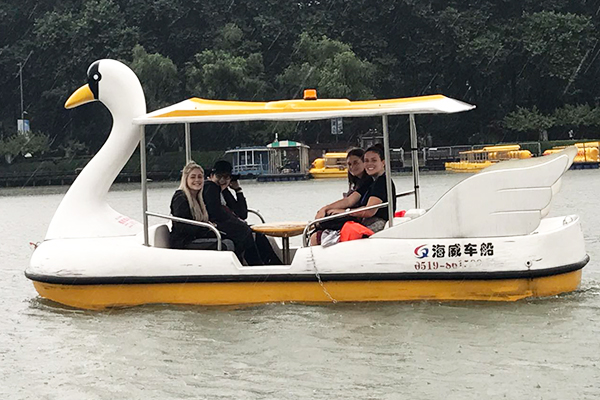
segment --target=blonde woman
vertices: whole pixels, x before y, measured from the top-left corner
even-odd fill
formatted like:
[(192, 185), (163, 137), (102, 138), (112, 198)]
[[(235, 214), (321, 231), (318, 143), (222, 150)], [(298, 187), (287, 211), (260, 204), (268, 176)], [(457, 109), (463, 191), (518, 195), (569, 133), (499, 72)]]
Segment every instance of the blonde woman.
[[(202, 167), (192, 161), (183, 168), (180, 186), (174, 194), (172, 198), (170, 207), (172, 215), (176, 217), (209, 223), (208, 215), (202, 194), (204, 185), (204, 171)], [(215, 235), (211, 230), (207, 228), (174, 221), (170, 238), (170, 243), (172, 248), (181, 249), (216, 249), (216, 243), (207, 239), (214, 239)], [(223, 249), (232, 249), (232, 243), (228, 240), (223, 240)]]

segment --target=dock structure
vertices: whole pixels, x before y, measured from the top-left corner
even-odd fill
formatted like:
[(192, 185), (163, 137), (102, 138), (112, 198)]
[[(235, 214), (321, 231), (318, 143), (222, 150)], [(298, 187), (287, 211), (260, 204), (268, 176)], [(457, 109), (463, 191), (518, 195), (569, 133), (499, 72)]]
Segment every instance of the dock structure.
[[(444, 146), (424, 148), (418, 152), (418, 161), (419, 169), (423, 171), (441, 171), (445, 170), (445, 163), (450, 162), (459, 161), (461, 152), (471, 150), (473, 146), (465, 145), (459, 146)], [(392, 149), (392, 170), (398, 172), (412, 172), (412, 152), (406, 152), (402, 149)]]
[(460, 158), (460, 152), (469, 151), (473, 149), (473, 146), (467, 145), (459, 145), (457, 146), (450, 146), (432, 147), (424, 148), (422, 151), (424, 165), (426, 165), (432, 168), (436, 166), (440, 166), (442, 171), (446, 162), (458, 161)]
[(286, 173), (284, 174), (264, 174), (257, 177), (257, 182), (266, 182), (287, 181), (294, 181), (307, 180), (311, 178), (310, 174), (302, 173)]
[(15, 187), (38, 186), (63, 185), (71, 185), (77, 176), (77, 173), (67, 174), (60, 174), (58, 175), (49, 173), (33, 172), (31, 173), (0, 173), (0, 186), (5, 187)]
[(574, 170), (593, 169), (599, 169), (600, 167), (600, 162), (580, 162), (578, 163), (573, 163), (570, 168), (570, 169)]
[[(309, 147), (298, 143), (282, 141), (276, 147), (256, 146), (243, 149), (239, 148), (226, 152), (234, 158), (232, 164), (237, 165), (238, 169), (233, 171), (247, 178), (256, 178), (261, 182), (306, 180), (310, 178), (309, 174), (302, 171), (306, 168)], [(44, 163), (57, 161), (45, 159), (38, 162), (37, 169), (30, 172), (13, 171), (9, 170), (0, 171), (0, 187), (22, 187), (60, 185), (71, 185), (82, 168), (77, 168), (70, 171), (58, 171), (48, 172)], [(441, 171), (445, 169), (445, 163), (459, 161), (461, 152), (481, 149), (488, 145), (459, 145), (451, 146), (426, 147), (419, 150), (418, 161), (419, 169), (423, 171)], [(598, 157), (598, 140), (594, 142), (589, 142), (576, 143), (579, 153), (570, 169), (599, 169), (600, 161)], [(412, 172), (412, 152), (406, 152), (401, 148), (392, 148), (390, 154), (392, 172)], [(180, 177), (180, 169), (174, 169), (170, 171), (148, 171), (148, 179), (155, 181), (177, 181)], [(115, 181), (120, 183), (135, 182), (140, 182), (140, 171), (120, 172)], [(522, 148), (530, 150), (534, 157), (542, 155), (540, 142), (519, 143)], [(284, 157), (278, 161), (279, 169), (273, 168), (269, 156), (274, 153), (279, 145), (285, 152)], [(295, 147), (302, 148), (294, 159), (283, 162), (287, 153)], [(313, 146), (317, 152), (331, 146), (327, 144)], [(561, 149), (557, 148), (544, 151), (544, 155)], [(273, 173), (273, 171), (285, 172), (286, 173)], [(339, 144), (348, 148), (348, 144)]]

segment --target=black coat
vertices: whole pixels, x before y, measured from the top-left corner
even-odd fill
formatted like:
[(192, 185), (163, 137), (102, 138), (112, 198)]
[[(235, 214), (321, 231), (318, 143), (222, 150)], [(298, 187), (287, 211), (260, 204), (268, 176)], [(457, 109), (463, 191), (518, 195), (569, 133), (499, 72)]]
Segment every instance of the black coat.
[[(232, 240), (235, 246), (235, 252), (240, 260), (245, 259), (248, 265), (281, 264), (281, 262), (278, 258), (266, 237), (259, 233), (253, 234), (251, 228), (245, 221), (248, 215), (246, 199), (241, 191), (237, 192), (235, 198), (229, 188), (222, 190), (219, 185), (207, 179), (204, 184), (203, 193), (203, 197), (209, 216), (209, 220), (216, 224), (217, 229), (224, 233), (226, 238)], [(222, 205), (221, 194), (223, 198), (226, 205)]]
[[(187, 244), (198, 238), (208, 238), (215, 237), (215, 235), (210, 229), (189, 224), (173, 221), (172, 231), (170, 237), (170, 247), (177, 249), (184, 249)], [(172, 215), (176, 217), (194, 220), (191, 211), (189, 203), (187, 198), (182, 190), (177, 190), (172, 197), (170, 208)]]
[[(218, 227), (219, 222), (223, 222), (231, 220), (233, 218), (238, 218), (243, 220), (247, 219), (248, 215), (247, 203), (242, 191), (236, 193), (236, 199), (228, 188), (221, 191), (220, 185), (207, 179), (204, 184), (203, 193), (203, 197), (209, 216), (210, 221), (216, 223)], [(221, 200), (221, 193), (225, 200), (226, 206), (223, 206)]]
[[(203, 197), (209, 216), (209, 220), (215, 224), (218, 229), (234, 242), (236, 253), (240, 255), (254, 245), (254, 241), (251, 229), (244, 220), (248, 216), (246, 200), (241, 191), (237, 193), (237, 199), (233, 197), (231, 191), (227, 188), (222, 191), (219, 185), (207, 179), (204, 184), (203, 193)], [(226, 205), (223, 205), (221, 201), (221, 193), (225, 201)]]

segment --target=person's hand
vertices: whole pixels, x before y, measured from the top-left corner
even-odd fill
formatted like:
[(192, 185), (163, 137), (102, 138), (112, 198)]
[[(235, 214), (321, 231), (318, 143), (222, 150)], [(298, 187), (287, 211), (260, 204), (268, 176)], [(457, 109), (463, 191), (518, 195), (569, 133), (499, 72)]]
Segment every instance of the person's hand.
[(337, 209), (332, 209), (327, 212), (327, 214), (328, 216), (340, 214), (345, 212), (345, 209), (341, 209), (335, 208)]
[(240, 189), (241, 189), (241, 187), (238, 180), (233, 180), (229, 183), (229, 187), (234, 190), (236, 191)]
[(315, 219), (319, 219), (325, 217), (326, 215), (326, 211), (325, 207), (324, 207), (319, 210), (318, 211), (315, 216)]

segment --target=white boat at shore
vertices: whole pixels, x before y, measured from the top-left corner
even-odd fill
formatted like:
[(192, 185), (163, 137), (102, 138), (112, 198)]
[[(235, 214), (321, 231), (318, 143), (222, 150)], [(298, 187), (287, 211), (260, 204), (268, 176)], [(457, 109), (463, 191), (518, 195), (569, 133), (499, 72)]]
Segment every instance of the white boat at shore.
[[(65, 105), (70, 108), (92, 101), (102, 101), (114, 118), (112, 131), (104, 146), (79, 175), (58, 207), (44, 240), (35, 251), (25, 273), (41, 296), (72, 307), (95, 309), (157, 303), (214, 305), (283, 302), (327, 303), (337, 302), (424, 300), (476, 300), (509, 301), (530, 297), (555, 295), (576, 290), (581, 280), (581, 271), (588, 261), (579, 219), (576, 215), (547, 218), (552, 198), (558, 192), (561, 177), (569, 168), (577, 152), (574, 146), (547, 157), (503, 162), (466, 179), (448, 191), (428, 210), (420, 209), (418, 168), (413, 168), (415, 205), (404, 217), (392, 219), (387, 227), (369, 238), (340, 243), (327, 247), (315, 246), (290, 249), (289, 262), (282, 265), (253, 267), (243, 266), (232, 251), (169, 249), (168, 244), (169, 224), (148, 225), (148, 216), (160, 216), (147, 210), (144, 126), (154, 124), (184, 124), (186, 133), (186, 159), (190, 158), (190, 123), (265, 120), (313, 120), (337, 117), (382, 116), (387, 171), (389, 171), (389, 139), (387, 120), (389, 115), (409, 115), (413, 160), (417, 161), (415, 115), (427, 113), (451, 113), (467, 111), (475, 106), (439, 95), (387, 100), (353, 101), (342, 99), (273, 101), (267, 103), (206, 100), (195, 98), (146, 114), (143, 90), (135, 74), (122, 63), (112, 60), (99, 60), (88, 69), (88, 83), (73, 94)], [(107, 191), (139, 143), (141, 151), (143, 219), (141, 223), (112, 209), (106, 202)], [(391, 177), (387, 173), (389, 193)], [(384, 204), (392, 214), (392, 205)]]

